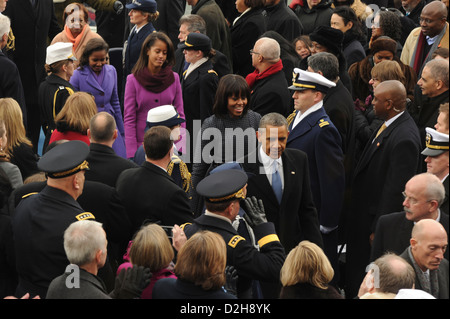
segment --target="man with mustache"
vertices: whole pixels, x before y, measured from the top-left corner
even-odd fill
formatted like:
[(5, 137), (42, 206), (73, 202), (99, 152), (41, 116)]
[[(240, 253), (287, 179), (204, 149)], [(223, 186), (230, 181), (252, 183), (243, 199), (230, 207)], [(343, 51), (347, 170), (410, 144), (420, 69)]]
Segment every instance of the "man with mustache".
[[(409, 246), (409, 242), (414, 224), (423, 219), (432, 219), (440, 222), (448, 234), (449, 222), (449, 217), (440, 210), (440, 205), (444, 198), (444, 188), (440, 180), (434, 175), (430, 173), (422, 173), (411, 178), (405, 185), (403, 206), (405, 211), (385, 215), (380, 217), (377, 224), (373, 241), (370, 260), (374, 261), (388, 251), (396, 254), (400, 254)], [(445, 258), (448, 259), (448, 251), (445, 251)]]

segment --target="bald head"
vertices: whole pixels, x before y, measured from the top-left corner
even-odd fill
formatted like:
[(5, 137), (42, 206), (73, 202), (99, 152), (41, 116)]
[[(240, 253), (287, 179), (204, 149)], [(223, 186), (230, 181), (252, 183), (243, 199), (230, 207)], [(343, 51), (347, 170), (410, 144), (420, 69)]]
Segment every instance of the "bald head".
[(422, 33), (426, 36), (433, 37), (439, 34), (444, 28), (446, 24), (447, 14), (447, 9), (444, 3), (440, 1), (432, 1), (423, 8), (420, 17), (420, 25)]
[(447, 18), (447, 13), (448, 15), (447, 8), (443, 2), (441, 1), (433, 1), (424, 6), (423, 10), (422, 8), (422, 13), (428, 13), (437, 14), (444, 18)]
[(392, 111), (398, 114), (406, 109), (406, 105), (407, 93), (404, 85), (400, 81), (396, 80), (388, 80), (380, 83), (375, 89), (378, 93), (382, 93), (386, 99), (391, 100), (393, 105)]
[(271, 38), (269, 38), (263, 37), (256, 41), (255, 46), (255, 51), (259, 52), (264, 58), (267, 62), (275, 63), (276, 61), (277, 63), (280, 58), (280, 48), (279, 43), (275, 40)]
[(411, 237), (417, 240), (420, 240), (437, 237), (435, 238), (443, 237), (447, 238), (447, 234), (442, 224), (432, 219), (423, 219), (416, 223), (413, 228)]
[(96, 143), (112, 145), (117, 136), (116, 123), (114, 117), (110, 114), (106, 112), (99, 112), (92, 117), (90, 121), (90, 126), (88, 132), (89, 137), (92, 143)]

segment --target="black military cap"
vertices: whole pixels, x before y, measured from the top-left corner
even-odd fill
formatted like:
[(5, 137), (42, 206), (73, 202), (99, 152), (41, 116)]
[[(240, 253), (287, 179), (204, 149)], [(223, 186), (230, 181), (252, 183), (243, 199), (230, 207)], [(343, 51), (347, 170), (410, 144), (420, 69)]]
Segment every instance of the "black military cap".
[(192, 33), (189, 33), (184, 43), (180, 44), (178, 47), (182, 49), (191, 50), (196, 50), (207, 51), (211, 50), (212, 46), (210, 38), (206, 35), (200, 33), (194, 32), (190, 32)]
[(72, 140), (58, 145), (47, 152), (41, 157), (37, 164), (39, 169), (47, 174), (48, 177), (55, 178), (63, 178), (74, 174), (82, 170), (89, 170), (88, 162), (86, 160), (89, 153), (89, 147), (86, 143), (76, 140)]
[(205, 177), (198, 185), (196, 189), (198, 194), (205, 197), (205, 200), (212, 203), (219, 203), (234, 199), (244, 199), (245, 195), (244, 188), (247, 183), (248, 178), (246, 173), (242, 171), (234, 169), (227, 169)]

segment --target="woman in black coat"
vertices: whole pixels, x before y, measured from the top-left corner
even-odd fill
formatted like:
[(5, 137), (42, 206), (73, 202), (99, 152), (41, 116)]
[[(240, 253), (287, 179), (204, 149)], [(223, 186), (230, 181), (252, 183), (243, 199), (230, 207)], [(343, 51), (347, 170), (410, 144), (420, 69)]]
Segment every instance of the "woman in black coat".
[(54, 119), (59, 112), (63, 107), (67, 99), (75, 90), (69, 81), (74, 71), (74, 59), (72, 52), (72, 43), (57, 42), (47, 48), (47, 54), (45, 67), (48, 74), (44, 82), (41, 83), (39, 88), (38, 99), (40, 110), (42, 128), (45, 135), (45, 139), (43, 147), (43, 153), (48, 145), (52, 133), (56, 126)]
[(318, 26), (323, 25), (329, 25), (332, 12), (331, 5), (333, 0), (303, 0), (303, 4), (298, 5), (296, 9), (295, 8), (295, 13), (301, 22), (303, 26), (303, 34), (308, 35), (315, 30)]
[(231, 36), (233, 59), (233, 72), (244, 77), (253, 71), (252, 60), (249, 51), (260, 36), (266, 31), (267, 27), (266, 17), (262, 13), (264, 5), (264, 0), (236, 0), (236, 7), (241, 16), (235, 19), (230, 28)]

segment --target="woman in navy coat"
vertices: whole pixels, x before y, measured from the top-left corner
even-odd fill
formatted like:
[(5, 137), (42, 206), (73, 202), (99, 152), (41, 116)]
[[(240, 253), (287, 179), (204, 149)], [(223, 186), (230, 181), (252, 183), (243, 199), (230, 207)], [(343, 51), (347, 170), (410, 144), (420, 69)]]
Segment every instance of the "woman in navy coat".
[(124, 139), (124, 130), (123, 119), (118, 96), (117, 85), (117, 73), (115, 68), (111, 65), (107, 64), (108, 60), (107, 55), (109, 48), (104, 39), (92, 39), (86, 45), (86, 47), (80, 59), (80, 67), (75, 71), (70, 81), (76, 91), (88, 92), (94, 96), (98, 112), (104, 111), (109, 113), (114, 116), (119, 133), (117, 138), (113, 145), (113, 148), (117, 155), (126, 158), (126, 153)]

